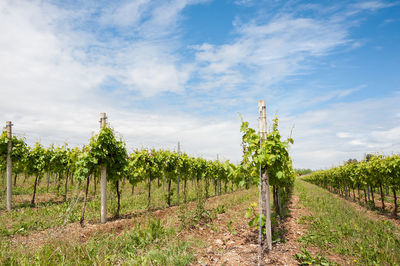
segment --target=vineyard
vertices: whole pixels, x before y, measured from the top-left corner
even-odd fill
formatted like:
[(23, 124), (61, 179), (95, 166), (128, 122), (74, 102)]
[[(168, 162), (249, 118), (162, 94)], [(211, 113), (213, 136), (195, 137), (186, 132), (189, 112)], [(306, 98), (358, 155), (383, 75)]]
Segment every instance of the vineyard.
[[(0, 230), (0, 237), (4, 239), (12, 239), (19, 235), (24, 236), (58, 227), (61, 233), (68, 224), (78, 222), (81, 228), (94, 223), (104, 224), (110, 221), (125, 219), (147, 214), (175, 206), (183, 207), (179, 218), (182, 228), (190, 228), (211, 220), (219, 212), (224, 212), (225, 205), (217, 206), (216, 210), (208, 209), (203, 205), (209, 198), (245, 190), (254, 191), (258, 184), (262, 184), (259, 202), (261, 207), (259, 212), (248, 214), (252, 225), (259, 228), (259, 261), (263, 249), (272, 250), (272, 219), (282, 219), (284, 206), (292, 189), (294, 174), (288, 152), (288, 144), (294, 140), (282, 141), (278, 129), (278, 119), (274, 118), (273, 129), (267, 135), (264, 115), (264, 127), (259, 135), (244, 121), (241, 130), (243, 134), (243, 161), (239, 164), (234, 164), (228, 161), (210, 160), (190, 156), (180, 150), (179, 142), (177, 151), (149, 149), (138, 149), (128, 154), (126, 145), (106, 122), (106, 115), (102, 113), (99, 133), (91, 137), (89, 143), (82, 147), (69, 148), (68, 145), (45, 147), (39, 143), (30, 148), (23, 139), (11, 135), (11, 123), (7, 124), (7, 130), (2, 133), (0, 141), (1, 169), (4, 187), (0, 198), (6, 198), (6, 211), (2, 211), (3, 217)], [(272, 185), (274, 214), (272, 218), (270, 207), (269, 189)], [(152, 226), (161, 227), (159, 220), (148, 221)], [(6, 259), (7, 249), (3, 245), (2, 259)], [(197, 206), (193, 212), (188, 209), (191, 202)], [(19, 260), (2, 260), (8, 263), (19, 263)], [(265, 104), (260, 106), (260, 116), (265, 110)], [(29, 190), (32, 197), (27, 201)], [(100, 203), (97, 197), (100, 193)]]
[(329, 170), (315, 172), (305, 178), (305, 180), (329, 190), (346, 198), (352, 199), (372, 208), (378, 207), (377, 202), (380, 199), (380, 207), (382, 211), (390, 211), (393, 216), (398, 217), (398, 198), (400, 187), (400, 155), (389, 156), (377, 155), (368, 155), (362, 162), (350, 161), (342, 166), (336, 167)]
[(217, 266), (400, 265), (400, 18), (400, 0), (315, 1), (205, 0), (122, 0), (108, 1), (0, 0), (0, 266), (39, 265), (182, 265)]
[[(259, 132), (243, 120), (241, 127), (243, 156), (239, 163), (190, 156), (182, 151), (179, 142), (176, 150), (138, 149), (128, 152), (125, 143), (107, 122), (105, 114), (101, 114), (100, 131), (91, 137), (87, 145), (72, 148), (67, 145), (45, 147), (39, 143), (29, 146), (23, 138), (13, 137), (10, 122), (0, 137), (0, 167), (2, 180), (0, 216), (0, 263), (8, 265), (33, 264), (114, 264), (175, 265), (201, 264), (206, 265), (255, 265), (364, 264), (376, 263), (391, 264), (400, 262), (400, 225), (397, 221), (398, 207), (400, 156), (368, 156), (360, 162), (350, 160), (345, 165), (328, 170), (312, 172), (308, 169), (299, 169), (298, 173), (307, 174), (298, 179), (289, 154), (289, 146), (295, 142), (290, 137), (283, 141), (278, 128), (279, 119), (275, 116), (267, 132), (265, 102), (259, 101)], [(360, 210), (349, 204), (351, 199), (363, 206)], [(344, 198), (335, 198), (333, 192)], [(378, 214), (369, 212), (378, 209)]]

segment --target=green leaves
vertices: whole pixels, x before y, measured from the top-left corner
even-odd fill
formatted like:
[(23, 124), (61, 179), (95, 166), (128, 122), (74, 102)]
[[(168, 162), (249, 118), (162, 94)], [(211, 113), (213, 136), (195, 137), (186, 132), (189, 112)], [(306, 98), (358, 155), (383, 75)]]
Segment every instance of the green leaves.
[[(251, 203), (246, 212), (245, 218), (250, 219), (248, 223), (248, 224), (250, 227), (254, 227), (258, 229), (260, 225), (260, 215), (257, 211), (257, 204), (255, 203)], [(265, 228), (266, 218), (262, 213), (261, 216), (261, 220), (262, 234), (265, 234)]]
[(87, 151), (85, 151), (80, 154), (79, 153), (78, 159), (76, 163), (75, 177), (79, 180), (82, 181), (86, 179), (90, 173), (95, 168), (98, 163), (98, 160)]
[(34, 147), (30, 150), (27, 156), (27, 170), (28, 174), (34, 175), (40, 177), (42, 174), (45, 167), (46, 161), (46, 152), (42, 145), (37, 142)]
[(396, 189), (400, 188), (400, 155), (384, 156), (380, 155), (378, 156), (370, 155), (360, 162), (352, 161), (340, 166), (328, 170), (315, 172), (305, 179), (318, 185), (330, 186), (334, 188), (356, 187), (360, 186), (362, 188), (367, 186), (371, 187), (375, 187), (381, 184), (385, 186), (389, 186)]
[(282, 171), (278, 171), (276, 174), (276, 176), (279, 180), (280, 179), (284, 178), (284, 175)]
[[(24, 160), (29, 150), (29, 149), (23, 138), (19, 138), (15, 136), (13, 136), (11, 140), (12, 144), (11, 159), (12, 157), (13, 162), (19, 162)], [(0, 161), (4, 161), (6, 157), (8, 150), (8, 144), (10, 140), (7, 136), (7, 132), (3, 131), (0, 137)]]
[(128, 163), (124, 173), (132, 185), (150, 177), (152, 180), (158, 176), (165, 176), (167, 180), (171, 180), (176, 181), (178, 175), (185, 176), (189, 179), (195, 180), (199, 180), (206, 177), (212, 180), (218, 179), (224, 181), (229, 179), (235, 183), (236, 177), (236, 173), (237, 167), (227, 161), (223, 163), (216, 161), (208, 161), (202, 158), (191, 157), (184, 153), (179, 155), (177, 152), (164, 150), (149, 150), (144, 149), (140, 150), (137, 150), (129, 156)]
[[(242, 138), (243, 144), (243, 151), (244, 151), (242, 163), (245, 167), (253, 167), (257, 169), (261, 167), (263, 169), (267, 169), (270, 177), (270, 181), (272, 185), (277, 185), (292, 184), (295, 177), (288, 151), (289, 143), (293, 143), (293, 139), (291, 137), (286, 141), (282, 141), (278, 128), (278, 120), (276, 117), (273, 121), (272, 131), (268, 133), (266, 139), (261, 141), (260, 137), (255, 130), (248, 127), (248, 122), (242, 122), (241, 131), (243, 134)], [(258, 176), (254, 174), (254, 183), (258, 181)]]
[(76, 165), (75, 175), (80, 179), (87, 178), (88, 174), (96, 167), (103, 165), (107, 166), (107, 179), (115, 181), (122, 179), (126, 171), (128, 164), (128, 155), (126, 149), (125, 144), (121, 139), (117, 139), (113, 130), (109, 127), (105, 127), (96, 135), (92, 137), (88, 146), (82, 154), (78, 156), (78, 151), (71, 152), (69, 157), (77, 157), (79, 158)]
[[(180, 154), (174, 151), (158, 150), (137, 150), (128, 156), (124, 141), (116, 135), (112, 128), (106, 127), (92, 137), (87, 147), (69, 149), (67, 144), (57, 147), (51, 146), (46, 149), (38, 143), (32, 148), (28, 147), (24, 139), (12, 138), (13, 145), (12, 154), (14, 171), (18, 173), (24, 171), (28, 174), (41, 176), (46, 171), (60, 174), (60, 178), (65, 177), (67, 171), (81, 181), (87, 178), (89, 174), (102, 165), (107, 166), (107, 179), (114, 181), (127, 178), (131, 184), (135, 184), (149, 177), (153, 179), (164, 175), (168, 179), (176, 181), (178, 175), (186, 178), (199, 180), (206, 177), (210, 180), (232, 181), (238, 185), (244, 175), (252, 172), (228, 162), (210, 161), (203, 158), (191, 157), (184, 153)], [(7, 153), (7, 145), (9, 141), (6, 132), (2, 132), (0, 139), (0, 167), (5, 168), (5, 160)], [(249, 138), (259, 138), (255, 135), (249, 134)], [(251, 132), (256, 133), (251, 129), (247, 129)]]
[(3, 131), (0, 137), (0, 156), (1, 156), (0, 158), (4, 158), (7, 154), (7, 145), (9, 141), (9, 138), (7, 136), (7, 132), (5, 131)]

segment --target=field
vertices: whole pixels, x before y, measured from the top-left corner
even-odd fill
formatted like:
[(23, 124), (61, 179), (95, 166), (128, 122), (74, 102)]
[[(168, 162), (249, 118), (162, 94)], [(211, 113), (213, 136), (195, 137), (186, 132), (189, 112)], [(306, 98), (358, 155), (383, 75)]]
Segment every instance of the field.
[[(48, 265), (101, 264), (186, 265), (190, 264), (215, 265), (252, 265), (257, 264), (257, 230), (247, 224), (250, 219), (246, 218), (246, 213), (251, 203), (258, 203), (258, 188), (254, 186), (249, 189), (239, 188), (216, 196), (212, 194), (208, 199), (195, 197), (198, 186), (195, 182), (188, 182), (188, 203), (169, 207), (166, 202), (166, 186), (153, 180), (153, 199), (151, 208), (147, 209), (147, 194), (145, 182), (137, 185), (132, 196), (132, 188), (127, 182), (122, 187), (120, 218), (113, 217), (116, 208), (114, 191), (109, 191), (108, 208), (109, 217), (107, 224), (101, 224), (99, 215), (100, 203), (99, 190), (95, 196), (94, 185), (90, 186), (85, 228), (79, 225), (82, 197), (72, 184), (66, 202), (61, 195), (57, 195), (57, 186), (51, 185), (49, 193), (46, 193), (46, 182), (39, 183), (36, 208), (30, 206), (31, 183), (29, 178), (24, 182), (21, 177), (17, 182), (15, 201), (18, 202), (12, 212), (7, 212), (3, 205), (0, 212), (1, 220), (0, 227), (1, 236), (0, 259), (1, 265), (32, 264)], [(400, 228), (398, 220), (388, 218), (304, 181), (297, 180), (289, 203), (284, 214), (285, 218), (280, 222), (273, 216), (273, 250), (263, 256), (264, 264), (279, 265), (313, 264), (332, 265), (336, 264), (361, 265), (370, 264), (391, 265), (400, 263)], [(176, 195), (173, 195), (172, 202), (176, 202)]]
[(123, 0), (108, 1), (0, 0), (0, 265), (239, 265), (400, 265), (400, 74), (400, 30), (400, 0), (315, 1), (205, 0)]

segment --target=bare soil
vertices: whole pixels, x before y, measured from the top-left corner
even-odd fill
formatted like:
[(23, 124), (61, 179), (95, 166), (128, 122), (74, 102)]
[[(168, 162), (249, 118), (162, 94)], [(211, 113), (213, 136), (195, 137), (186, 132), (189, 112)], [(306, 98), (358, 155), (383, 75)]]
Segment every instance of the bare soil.
[[(249, 227), (244, 216), (230, 228), (227, 225), (231, 219), (232, 212), (219, 215), (217, 219), (213, 224), (217, 230), (212, 230), (209, 228), (200, 227), (192, 232), (191, 236), (195, 238), (202, 239), (206, 246), (197, 250), (197, 264), (204, 265), (258, 265), (258, 232)], [(301, 214), (298, 205), (299, 197), (293, 196), (289, 205), (290, 215), (274, 230), (284, 230), (284, 241), (273, 244), (273, 249), (270, 251), (264, 251), (261, 263), (263, 265), (298, 265), (293, 256), (300, 251), (297, 241), (298, 237), (302, 234), (302, 230), (299, 226), (297, 221)]]

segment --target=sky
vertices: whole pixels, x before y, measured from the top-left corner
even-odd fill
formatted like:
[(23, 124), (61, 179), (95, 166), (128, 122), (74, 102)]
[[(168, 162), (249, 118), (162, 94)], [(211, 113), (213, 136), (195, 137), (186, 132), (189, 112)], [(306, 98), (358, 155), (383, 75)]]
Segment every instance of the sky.
[(112, 1), (44, 0), (40, 1), (0, 0), (0, 124), (12, 120), (14, 134), (23, 137), (31, 145), (37, 141), (45, 145), (68, 143), (71, 147), (87, 144), (90, 137), (98, 131), (100, 112), (106, 112), (109, 123), (126, 142), (129, 151), (139, 148), (153, 148), (176, 149), (179, 140), (183, 151), (195, 156), (239, 162), (242, 154), (240, 126), (242, 118), (256, 129), (258, 116), (257, 100), (266, 100), (268, 126), (276, 114), (280, 120), (279, 126), (283, 139), (292, 136), (295, 142), (289, 149), (295, 168), (325, 169), (340, 164), (350, 158), (362, 159), (365, 153), (378, 153), (391, 154), (400, 152), (400, 1), (331, 1), (227, 0), (156, 0)]

